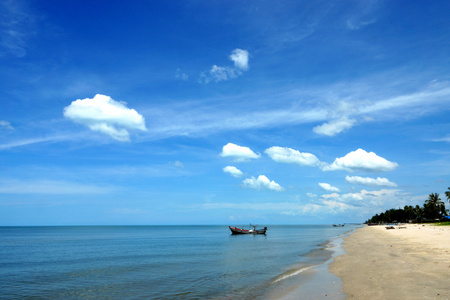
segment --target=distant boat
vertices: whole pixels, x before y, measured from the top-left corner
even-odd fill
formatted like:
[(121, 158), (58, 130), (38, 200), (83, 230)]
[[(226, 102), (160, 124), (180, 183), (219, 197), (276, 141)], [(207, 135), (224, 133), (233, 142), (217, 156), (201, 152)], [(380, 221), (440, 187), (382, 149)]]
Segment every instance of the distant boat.
[(344, 224), (333, 224), (333, 227), (343, 227), (346, 225)]
[(229, 226), (230, 231), (231, 229), (232, 234), (265, 234), (267, 230), (267, 227), (264, 227), (264, 229), (256, 229), (256, 226), (258, 225), (252, 225), (253, 229), (249, 229), (249, 230)]

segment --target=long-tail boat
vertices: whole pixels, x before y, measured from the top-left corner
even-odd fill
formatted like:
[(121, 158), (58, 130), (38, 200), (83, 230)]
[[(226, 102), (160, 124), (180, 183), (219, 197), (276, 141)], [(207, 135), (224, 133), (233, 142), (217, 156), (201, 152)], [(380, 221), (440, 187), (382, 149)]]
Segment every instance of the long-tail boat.
[(253, 229), (249, 229), (249, 230), (229, 226), (230, 231), (231, 229), (232, 234), (266, 234), (267, 228), (268, 227), (264, 227), (264, 229), (256, 229), (256, 226), (258, 225), (252, 225)]

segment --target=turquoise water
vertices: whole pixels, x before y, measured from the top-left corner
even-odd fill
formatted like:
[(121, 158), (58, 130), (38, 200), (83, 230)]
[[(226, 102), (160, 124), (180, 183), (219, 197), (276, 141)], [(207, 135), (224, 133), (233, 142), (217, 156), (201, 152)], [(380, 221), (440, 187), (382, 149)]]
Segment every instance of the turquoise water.
[(323, 249), (326, 243), (353, 229), (353, 227), (334, 228), (330, 225), (324, 226), (270, 226), (266, 235), (231, 235), (227, 226), (113, 226), (73, 227), (0, 227), (0, 299), (34, 298), (57, 299), (258, 299), (264, 299), (285, 280), (307, 275), (297, 271), (324, 262), (332, 256)]

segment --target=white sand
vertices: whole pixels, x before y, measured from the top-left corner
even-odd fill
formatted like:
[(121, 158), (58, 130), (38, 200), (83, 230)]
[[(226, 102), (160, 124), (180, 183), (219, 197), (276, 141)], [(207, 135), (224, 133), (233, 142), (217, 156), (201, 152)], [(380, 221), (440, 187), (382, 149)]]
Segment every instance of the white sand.
[(343, 282), (343, 290), (349, 298), (360, 299), (450, 299), (450, 226), (416, 225), (401, 225), (406, 228), (400, 230), (397, 225), (394, 229), (386, 230), (385, 226), (373, 226), (361, 228), (344, 240), (344, 247), (346, 254), (335, 258), (330, 265), (330, 271), (339, 276)]

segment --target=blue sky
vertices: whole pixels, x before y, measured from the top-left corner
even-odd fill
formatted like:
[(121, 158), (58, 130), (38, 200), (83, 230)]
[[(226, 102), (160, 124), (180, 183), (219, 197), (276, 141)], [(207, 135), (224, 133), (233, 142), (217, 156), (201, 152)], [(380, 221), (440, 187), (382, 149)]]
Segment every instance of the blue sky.
[(323, 224), (364, 221), (376, 213), (406, 205), (422, 205), (429, 193), (440, 193), (442, 200), (450, 182), (450, 36), (449, 1), (156, 1), (0, 1), (0, 7), (0, 225), (231, 224)]

